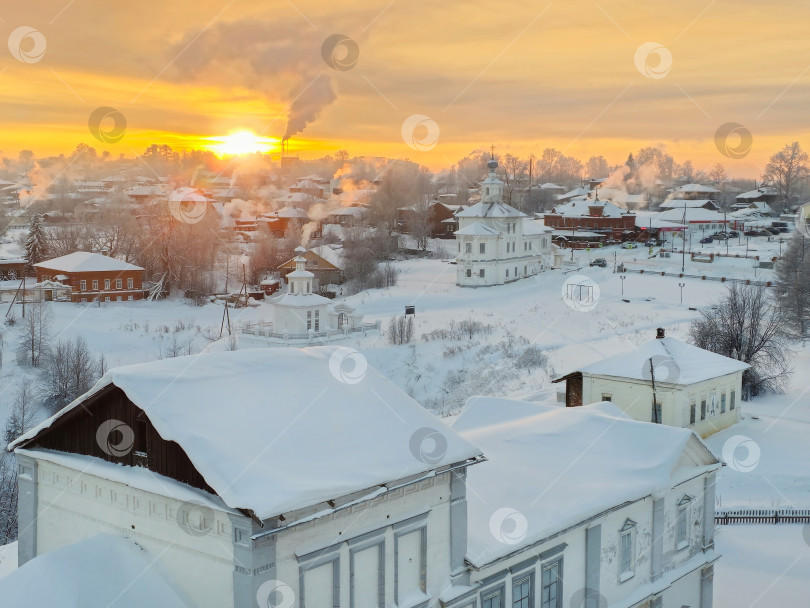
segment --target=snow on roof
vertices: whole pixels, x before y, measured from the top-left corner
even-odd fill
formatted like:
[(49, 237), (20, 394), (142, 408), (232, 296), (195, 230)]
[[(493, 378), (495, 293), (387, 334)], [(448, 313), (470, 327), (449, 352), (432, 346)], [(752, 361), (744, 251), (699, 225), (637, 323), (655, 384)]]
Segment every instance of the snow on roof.
[[(723, 214), (717, 211), (700, 207), (696, 208), (687, 208), (685, 209), (686, 222), (711, 222), (716, 223), (727, 221)], [(663, 221), (683, 223), (684, 215), (684, 209), (681, 207), (667, 210), (659, 213), (658, 218)]]
[(709, 204), (717, 208), (716, 204), (711, 199), (697, 199), (693, 200), (681, 199), (672, 199), (662, 202), (659, 208), (664, 209), (668, 209), (677, 208), (682, 210), (684, 207), (689, 208), (701, 208)]
[(588, 199), (586, 200), (576, 200), (563, 204), (554, 205), (552, 213), (570, 217), (574, 216), (576, 217), (590, 214), (589, 207), (602, 207), (602, 217), (620, 217), (628, 211), (608, 201)]
[(0, 595), (4, 606), (47, 606), (51, 608), (107, 608), (113, 605), (117, 608), (141, 608), (145, 606), (159, 606), (163, 608), (188, 608), (192, 605), (171, 583), (154, 556), (150, 555), (132, 540), (106, 534), (100, 534), (36, 557), (0, 580)]
[(97, 253), (85, 252), (75, 252), (70, 254), (35, 264), (35, 267), (66, 272), (92, 272), (115, 271), (139, 271), (144, 269), (138, 266), (117, 259), (113, 257)]
[(276, 217), (281, 218), (307, 218), (307, 212), (303, 210), (289, 207), (285, 207), (275, 212)]
[(747, 364), (694, 346), (673, 338), (654, 339), (642, 344), (634, 351), (612, 356), (579, 369), (583, 374), (625, 378), (647, 382), (650, 382), (649, 361), (652, 357), (656, 370), (656, 381), (680, 385), (689, 385), (744, 370), (751, 366)]
[[(464, 438), (480, 447), (488, 458), (467, 471), (468, 538), (467, 559), (478, 567), (624, 503), (641, 499), (718, 465), (716, 460), (706, 448), (701, 463), (689, 464), (682, 459), (685, 447), (691, 440), (703, 446), (690, 430), (632, 420), (610, 402), (574, 408), (517, 402), (487, 397), (472, 397), (452, 427)], [(507, 529), (511, 523), (519, 537), (511, 538)]]
[(565, 200), (577, 197), (587, 197), (591, 191), (587, 188), (579, 187), (557, 196), (558, 200)]
[(543, 234), (552, 232), (551, 228), (545, 226), (543, 220), (528, 218), (523, 219), (523, 234), (527, 236)]
[[(107, 386), (116, 385), (145, 413), (162, 438), (179, 443), (201, 475), (230, 508), (250, 509), (263, 519), (479, 456), (481, 451), (455, 433), (367, 363), (362, 356), (350, 348), (329, 346), (302, 349), (268, 348), (208, 353), (116, 368), (110, 371), (87, 393), (10, 445), (11, 450), (51, 426), (59, 417), (83, 404), (84, 400)], [(411, 449), (412, 437), (428, 428), (440, 429), (446, 443), (441, 458), (419, 459)]]
[(699, 193), (703, 192), (708, 193), (719, 193), (720, 191), (715, 188), (709, 186), (705, 186), (700, 184), (690, 183), (691, 184), (686, 184), (674, 190), (677, 192), (686, 192)]
[(175, 190), (169, 197), (170, 202), (212, 202), (213, 199), (211, 199), (204, 194), (199, 190), (189, 187), (182, 187)]
[(488, 217), (525, 217), (525, 214), (514, 208), (502, 202), (479, 202), (457, 213), (457, 217), (479, 218)]
[(492, 236), (500, 234), (499, 231), (481, 222), (475, 222), (455, 232), (456, 235), (468, 236)]
[(308, 250), (311, 251), (331, 264), (340, 269), (343, 268), (342, 254), (328, 245), (317, 246)]
[(562, 186), (557, 185), (552, 183), (545, 183), (534, 187), (541, 189), (549, 189), (564, 190), (566, 189)]

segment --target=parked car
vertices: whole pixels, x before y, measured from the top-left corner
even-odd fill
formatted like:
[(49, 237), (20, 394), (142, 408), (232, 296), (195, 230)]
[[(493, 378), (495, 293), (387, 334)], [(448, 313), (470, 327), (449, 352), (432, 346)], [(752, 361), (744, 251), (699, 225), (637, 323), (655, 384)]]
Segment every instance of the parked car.
[(650, 239), (646, 241), (645, 241), (644, 245), (647, 247), (655, 247), (660, 245), (659, 241), (655, 239)]
[(713, 241), (712, 237), (705, 237), (699, 240), (701, 244), (706, 244), (713, 243)]
[(590, 266), (592, 267), (597, 266), (602, 268), (606, 268), (607, 267), (607, 263), (606, 259), (602, 258), (597, 258), (590, 262)]
[(789, 228), (779, 226), (781, 227), (777, 227), (780, 233), (787, 233), (789, 232)]
[(726, 234), (721, 232), (711, 234), (709, 238), (711, 238), (719, 240), (724, 240), (728, 238)]
[(627, 241), (622, 244), (622, 248), (627, 249), (633, 249), (637, 248), (637, 243), (636, 243), (632, 241)]
[(774, 236), (770, 231), (766, 230), (761, 230), (757, 232), (757, 236), (765, 236), (767, 237)]
[(732, 230), (727, 233), (729, 238), (736, 238), (740, 237), (739, 232)]
[(759, 236), (759, 231), (755, 230), (748, 230), (744, 232), (744, 235), (748, 237), (752, 237)]

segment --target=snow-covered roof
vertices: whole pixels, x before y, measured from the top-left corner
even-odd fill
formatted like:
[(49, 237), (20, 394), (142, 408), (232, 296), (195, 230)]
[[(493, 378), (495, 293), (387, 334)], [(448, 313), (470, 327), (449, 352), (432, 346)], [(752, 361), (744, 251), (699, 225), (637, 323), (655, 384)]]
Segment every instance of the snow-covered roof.
[(757, 199), (764, 196), (772, 196), (776, 194), (774, 190), (770, 188), (765, 188), (763, 189), (758, 189), (742, 193), (737, 195), (735, 199)]
[(577, 197), (587, 197), (591, 191), (587, 188), (579, 187), (557, 196), (558, 200), (568, 200)]
[(527, 236), (549, 233), (553, 230), (550, 228), (545, 226), (543, 220), (525, 218), (523, 221), (523, 234)]
[(715, 202), (709, 199), (696, 199), (692, 200), (688, 199), (672, 199), (662, 202), (659, 208), (664, 209), (671, 209), (676, 208), (682, 210), (685, 206), (687, 209), (692, 208), (701, 208), (710, 205), (715, 209), (717, 209)]
[(146, 606), (159, 606), (163, 608), (188, 608), (192, 605), (169, 580), (155, 556), (148, 553), (132, 540), (108, 534), (100, 534), (41, 555), (0, 579), (0, 597), (4, 606), (32, 606), (56, 608), (142, 608)]
[(500, 234), (499, 231), (481, 222), (475, 222), (455, 232), (455, 235), (470, 236), (494, 236)]
[(342, 254), (328, 245), (322, 245), (309, 249), (314, 253), (339, 269), (343, 268)]
[[(612, 403), (603, 403), (574, 408), (485, 397), (472, 397), (452, 428), (483, 450), (488, 460), (470, 468), (467, 474), (468, 540), (467, 559), (476, 566), (480, 566), (627, 502), (641, 499), (718, 465), (717, 461), (690, 430), (632, 420)], [(700, 457), (690, 461), (682, 458), (688, 442), (696, 443)]]
[(711, 223), (725, 222), (726, 218), (720, 212), (700, 207), (696, 208), (689, 208), (687, 207), (684, 214), (684, 208), (674, 208), (659, 213), (658, 219), (667, 222), (672, 222), (683, 223), (684, 215), (687, 223), (695, 222), (696, 223), (702, 223), (713, 222)]
[(502, 202), (479, 202), (471, 206), (456, 213), (457, 217), (477, 218), (490, 217), (525, 217), (524, 213)]
[(307, 212), (301, 209), (293, 208), (289, 207), (285, 207), (273, 213), (277, 218), (307, 218)]
[(170, 194), (169, 199), (172, 202), (212, 202), (213, 199), (209, 198), (201, 191), (197, 189), (189, 187), (181, 187)]
[(602, 207), (602, 217), (620, 217), (628, 211), (622, 208), (608, 201), (590, 199), (586, 200), (576, 200), (563, 204), (558, 204), (553, 207), (551, 213), (559, 214), (563, 216), (572, 217), (577, 217), (590, 214), (590, 207)]
[(691, 183), (678, 187), (674, 192), (698, 193), (719, 193), (720, 191), (713, 187), (709, 186), (705, 186), (700, 184)]
[[(117, 386), (145, 413), (161, 437), (179, 444), (201, 475), (230, 508), (250, 509), (263, 519), (480, 456), (480, 450), (443, 426), (442, 422), (370, 366), (359, 352), (343, 347), (271, 348), (205, 353), (112, 369), (87, 393), (13, 443), (11, 449), (38, 435), (66, 413), (83, 405), (85, 400), (107, 386)], [(420, 458), (412, 450), (413, 436), (427, 428), (440, 428), (445, 440), (441, 457)]]
[(70, 254), (35, 264), (35, 267), (66, 272), (93, 272), (138, 271), (143, 270), (143, 268), (103, 254), (87, 252), (75, 252)]
[(649, 362), (652, 357), (656, 372), (656, 382), (680, 385), (689, 385), (741, 371), (751, 367), (747, 364), (694, 346), (673, 338), (654, 339), (642, 344), (634, 351), (613, 356), (578, 369), (582, 374), (615, 377), (650, 382)]
[(538, 186), (535, 186), (535, 188), (551, 190), (563, 190), (566, 189), (562, 186), (557, 185), (552, 183), (545, 183)]

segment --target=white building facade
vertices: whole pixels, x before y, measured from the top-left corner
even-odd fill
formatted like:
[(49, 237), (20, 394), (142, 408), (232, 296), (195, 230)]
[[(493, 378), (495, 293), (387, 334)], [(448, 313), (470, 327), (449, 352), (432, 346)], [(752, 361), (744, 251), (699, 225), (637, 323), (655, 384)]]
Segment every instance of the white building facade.
[(497, 162), (493, 158), (488, 162), (489, 174), (481, 184), (481, 201), (457, 213), (459, 228), (455, 233), (457, 245), (457, 285), (471, 287), (500, 285), (540, 273), (552, 265), (551, 232), (540, 220), (529, 219), (525, 214), (503, 202), (502, 198), (504, 183), (496, 176)]

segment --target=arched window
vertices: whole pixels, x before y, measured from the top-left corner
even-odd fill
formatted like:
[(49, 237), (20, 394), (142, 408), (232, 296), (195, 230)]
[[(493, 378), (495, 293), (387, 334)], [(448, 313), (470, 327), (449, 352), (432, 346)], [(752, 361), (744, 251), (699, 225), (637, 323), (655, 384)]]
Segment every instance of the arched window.
[(345, 313), (340, 313), (338, 316), (338, 329), (341, 329), (348, 324), (348, 315)]
[(486, 187), (486, 195), (489, 195), (490, 193), (490, 191), (489, 187)]

